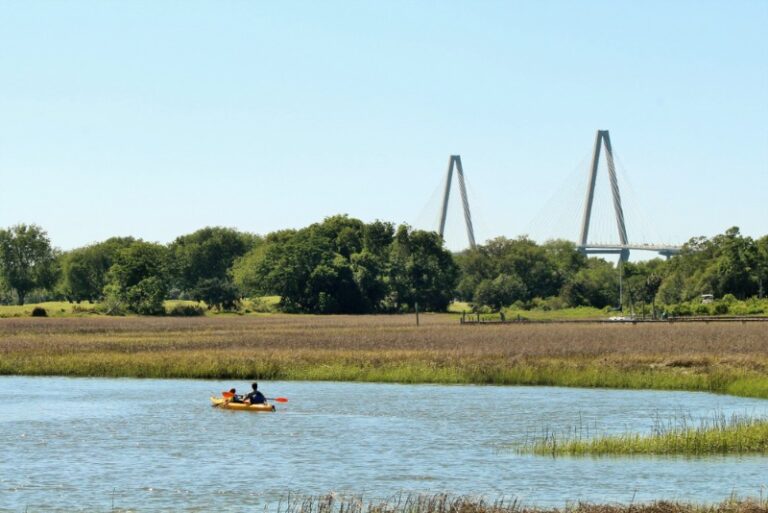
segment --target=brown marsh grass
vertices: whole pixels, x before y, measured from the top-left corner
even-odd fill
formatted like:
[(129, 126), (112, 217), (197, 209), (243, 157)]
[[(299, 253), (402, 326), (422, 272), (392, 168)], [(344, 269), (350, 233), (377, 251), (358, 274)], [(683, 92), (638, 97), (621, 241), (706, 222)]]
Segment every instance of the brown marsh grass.
[(482, 498), (454, 496), (441, 494), (432, 495), (399, 494), (386, 501), (366, 501), (362, 498), (331, 495), (321, 497), (290, 500), (280, 506), (279, 513), (763, 513), (768, 512), (768, 507), (763, 500), (729, 500), (715, 505), (698, 505), (667, 501), (660, 501), (642, 504), (603, 504), (575, 503), (562, 508), (541, 508), (525, 506), (515, 501), (489, 501)]
[(460, 325), (455, 315), (421, 315), (421, 325), (417, 327), (413, 316), (308, 316), (304, 315), (226, 316), (189, 318), (143, 317), (21, 318), (0, 319), (0, 374), (226, 378), (317, 379), (418, 382), (521, 384), (703, 390), (768, 397), (768, 331), (763, 323), (693, 324), (566, 324)]

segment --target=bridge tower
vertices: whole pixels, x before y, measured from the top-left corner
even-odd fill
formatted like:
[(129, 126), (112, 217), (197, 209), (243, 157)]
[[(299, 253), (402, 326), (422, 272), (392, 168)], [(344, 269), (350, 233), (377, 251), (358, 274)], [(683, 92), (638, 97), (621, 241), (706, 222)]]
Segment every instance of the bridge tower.
[(442, 206), (439, 230), (440, 237), (444, 238), (444, 232), (453, 173), (455, 166), (458, 177), (459, 186), (463, 207), (464, 216), (469, 244), (471, 249), (475, 249), (476, 245), (468, 199), (466, 189), (462, 164), (460, 155), (451, 155), (448, 167)]
[[(604, 253), (619, 254), (620, 262), (627, 262), (629, 255), (628, 240), (621, 199), (615, 167), (612, 147), (608, 130), (597, 130), (586, 200), (583, 213), (579, 243), (579, 248), (587, 254)], [(588, 236), (598, 168), (601, 150), (604, 144), (605, 152), (616, 220), (621, 247), (614, 249), (603, 248), (599, 249), (589, 247)]]

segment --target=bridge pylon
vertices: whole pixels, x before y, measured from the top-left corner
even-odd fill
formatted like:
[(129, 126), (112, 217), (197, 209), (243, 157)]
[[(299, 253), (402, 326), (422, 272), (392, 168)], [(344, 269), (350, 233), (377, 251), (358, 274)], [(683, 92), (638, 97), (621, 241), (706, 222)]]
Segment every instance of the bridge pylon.
[[(620, 262), (626, 262), (629, 256), (628, 240), (621, 199), (615, 167), (611, 142), (608, 130), (597, 130), (591, 168), (584, 209), (579, 242), (579, 249), (588, 254), (619, 254)], [(601, 248), (591, 247), (588, 242), (588, 236), (598, 168), (601, 150), (604, 145), (605, 149), (606, 159), (620, 244), (614, 248), (605, 247)]]
[[(578, 249), (586, 254), (618, 254), (620, 263), (628, 261), (630, 250), (654, 251), (668, 258), (681, 250), (680, 246), (660, 244), (630, 244), (628, 240), (621, 199), (615, 167), (612, 147), (608, 130), (598, 130), (597, 132), (582, 221)], [(592, 244), (588, 242), (589, 229), (598, 168), (601, 150), (604, 145), (605, 149), (606, 159), (620, 244)]]
[(458, 176), (459, 186), (463, 207), (464, 216), (469, 244), (471, 249), (475, 249), (476, 247), (471, 215), (466, 189), (462, 164), (460, 155), (451, 155), (449, 160), (442, 206), (439, 230), (440, 237), (444, 239), (444, 232), (453, 173), (455, 167)]

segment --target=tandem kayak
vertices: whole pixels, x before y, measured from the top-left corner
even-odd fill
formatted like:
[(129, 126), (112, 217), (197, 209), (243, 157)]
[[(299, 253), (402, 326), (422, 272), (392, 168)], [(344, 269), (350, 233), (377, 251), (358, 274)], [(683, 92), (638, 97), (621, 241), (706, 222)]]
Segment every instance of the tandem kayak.
[(211, 397), (212, 406), (224, 409), (237, 410), (256, 412), (275, 412), (275, 406), (270, 404), (255, 404), (233, 403), (226, 399), (217, 397)]

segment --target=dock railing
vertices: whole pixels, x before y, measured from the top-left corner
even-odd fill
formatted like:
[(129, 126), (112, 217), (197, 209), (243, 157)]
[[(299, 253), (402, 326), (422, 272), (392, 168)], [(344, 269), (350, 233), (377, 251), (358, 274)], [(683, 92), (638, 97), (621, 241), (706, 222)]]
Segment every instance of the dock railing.
[(674, 323), (739, 323), (768, 322), (768, 316), (734, 316), (725, 315), (717, 316), (669, 316), (665, 318), (645, 318), (630, 316), (615, 316), (608, 318), (582, 319), (532, 319), (519, 315), (510, 318), (502, 312), (493, 313), (463, 312), (460, 318), (460, 325), (489, 325), (512, 324), (634, 324), (663, 323), (667, 324)]

